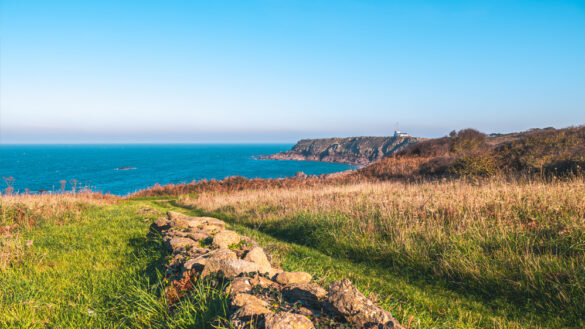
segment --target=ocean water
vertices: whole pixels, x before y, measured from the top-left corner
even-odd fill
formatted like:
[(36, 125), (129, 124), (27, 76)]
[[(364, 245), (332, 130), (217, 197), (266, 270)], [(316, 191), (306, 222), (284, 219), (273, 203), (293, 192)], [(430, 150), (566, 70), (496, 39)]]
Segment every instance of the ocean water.
[[(71, 190), (71, 180), (76, 180), (79, 186), (89, 187), (93, 190), (120, 195), (124, 195), (157, 184), (181, 183), (204, 179), (221, 179), (235, 175), (251, 178), (275, 178), (291, 176), (300, 171), (309, 174), (320, 174), (336, 172), (351, 169), (351, 165), (303, 161), (259, 160), (252, 158), (257, 155), (266, 155), (290, 149), (292, 145), (286, 144), (214, 145), (193, 144), (189, 145), (179, 145), (0, 145), (0, 177), (14, 177), (12, 185), (15, 191), (25, 192), (25, 188), (34, 193), (40, 190), (53, 191), (60, 191), (62, 179), (67, 181), (66, 189)], [(4, 181), (1, 181), (3, 190), (7, 187)], [(127, 170), (118, 170), (123, 167), (134, 168)]]

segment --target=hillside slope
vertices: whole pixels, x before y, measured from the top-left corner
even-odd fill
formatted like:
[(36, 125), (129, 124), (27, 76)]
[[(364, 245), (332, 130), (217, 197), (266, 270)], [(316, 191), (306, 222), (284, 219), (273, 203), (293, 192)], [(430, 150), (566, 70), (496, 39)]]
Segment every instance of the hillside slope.
[(305, 139), (301, 140), (289, 151), (261, 157), (263, 159), (316, 161), (355, 164), (356, 165), (366, 165), (398, 152), (413, 144), (422, 140), (420, 138), (412, 137), (373, 137), (364, 136), (360, 137), (336, 138), (312, 139)]
[(549, 128), (496, 136), (488, 136), (471, 128), (452, 133), (447, 137), (425, 140), (360, 170), (355, 176), (380, 179), (440, 176), (491, 176), (499, 174), (559, 175), (582, 173), (585, 166), (585, 126), (560, 129)]

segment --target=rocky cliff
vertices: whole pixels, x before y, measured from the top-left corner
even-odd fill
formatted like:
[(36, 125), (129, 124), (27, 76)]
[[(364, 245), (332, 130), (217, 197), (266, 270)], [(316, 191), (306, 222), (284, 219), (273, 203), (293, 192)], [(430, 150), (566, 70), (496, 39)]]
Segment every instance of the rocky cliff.
[(301, 140), (289, 151), (279, 153), (261, 157), (262, 159), (291, 160), (322, 161), (326, 162), (345, 163), (357, 165), (366, 165), (382, 158), (393, 154), (409, 146), (422, 140), (421, 138), (395, 136), (393, 137), (359, 137), (337, 138), (311, 139), (305, 139)]

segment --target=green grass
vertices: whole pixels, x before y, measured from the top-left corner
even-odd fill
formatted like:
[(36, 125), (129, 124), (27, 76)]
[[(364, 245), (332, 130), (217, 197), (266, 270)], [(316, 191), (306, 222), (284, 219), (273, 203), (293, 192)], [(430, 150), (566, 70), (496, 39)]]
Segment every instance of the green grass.
[[(25, 249), (19, 260), (0, 274), (0, 328), (210, 328), (217, 318), (227, 318), (227, 297), (214, 280), (198, 281), (192, 294), (177, 304), (171, 306), (162, 293), (167, 283), (161, 273), (167, 254), (159, 238), (146, 238), (148, 227), (157, 215), (140, 215), (137, 210), (149, 206), (161, 211), (174, 210), (193, 215), (212, 215), (225, 220), (237, 231), (258, 241), (285, 270), (310, 271), (324, 287), (334, 280), (349, 278), (364, 294), (378, 299), (378, 303), (393, 314), (406, 328), (585, 328), (582, 316), (543, 310), (537, 305), (520, 305), (499, 291), (481, 293), (466, 286), (454, 287), (453, 282), (427, 273), (420, 267), (406, 267), (398, 270), (404, 263), (390, 264), (391, 257), (374, 257), (384, 249), (362, 249), (355, 237), (343, 236), (344, 232), (326, 225), (335, 221), (342, 222), (341, 214), (309, 213), (299, 212), (264, 226), (236, 214), (227, 207), (211, 212), (185, 206), (176, 199), (153, 198), (126, 201), (106, 206), (86, 206), (77, 216), (69, 216), (66, 222), (48, 218), (23, 231), (19, 241), (34, 240), (33, 246)], [(465, 241), (461, 241), (461, 251), (467, 253), (474, 251), (465, 249)], [(573, 310), (583, 307), (575, 304)], [(268, 208), (260, 211), (274, 211)]]
[(57, 224), (55, 220), (44, 220), (41, 225), (22, 232), (22, 241), (29, 239), (35, 242), (17, 262), (0, 274), (0, 328), (207, 328), (209, 322), (219, 316), (225, 316), (227, 304), (226, 297), (220, 290), (214, 289), (208, 281), (198, 282), (192, 296), (171, 308), (161, 294), (163, 284), (160, 273), (166, 254), (159, 239), (146, 239), (147, 228), (154, 216), (137, 215), (137, 210), (143, 206), (138, 202), (127, 202), (109, 206), (92, 206), (83, 211), (80, 217), (63, 225)]
[[(383, 259), (367, 256), (367, 249), (356, 254), (356, 242), (345, 236), (333, 228), (320, 226), (332, 219), (325, 219), (326, 214), (316, 215), (301, 214), (281, 219), (275, 224), (258, 225), (241, 217), (235, 216), (229, 211), (206, 212), (200, 209), (187, 207), (175, 202), (157, 203), (161, 209), (173, 209), (197, 215), (209, 215), (218, 217), (234, 225), (236, 230), (255, 239), (266, 247), (271, 254), (281, 261), (281, 266), (286, 270), (301, 270), (314, 273), (325, 286), (333, 280), (348, 278), (366, 295), (373, 293), (377, 295), (382, 306), (391, 311), (400, 322), (413, 328), (584, 328), (585, 324), (582, 318), (575, 314), (544, 311), (536, 305), (519, 305), (507, 296), (503, 296), (497, 291), (493, 291), (490, 298), (489, 294), (453, 286), (452, 282), (421, 272), (421, 268), (405, 267), (401, 272)], [(580, 309), (577, 304), (573, 309)]]

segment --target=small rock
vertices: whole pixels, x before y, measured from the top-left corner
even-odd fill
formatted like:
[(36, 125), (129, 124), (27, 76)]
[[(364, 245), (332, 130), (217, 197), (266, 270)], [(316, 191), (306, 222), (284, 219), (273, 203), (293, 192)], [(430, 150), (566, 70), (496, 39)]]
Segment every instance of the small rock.
[(33, 240), (26, 240), (26, 246), (28, 247), (32, 247), (33, 245)]
[(303, 272), (282, 272), (278, 274), (277, 274), (275, 278), (275, 281), (281, 284), (288, 285), (293, 284), (297, 284), (308, 283), (311, 281), (312, 277), (309, 273)]
[(269, 309), (263, 306), (255, 304), (245, 304), (245, 305), (241, 307), (233, 314), (232, 319), (242, 319), (253, 318), (272, 313)]
[(224, 230), (215, 234), (213, 238), (213, 246), (220, 248), (228, 249), (231, 246), (236, 244), (240, 242), (241, 238), (241, 236), (237, 233), (233, 231), (228, 230)]
[(228, 287), (227, 286), (226, 293), (227, 293), (231, 295), (236, 295), (240, 293), (246, 293), (252, 290), (252, 286), (250, 282), (249, 278), (243, 277), (237, 277), (232, 280), (232, 281)]
[(348, 279), (331, 282), (327, 298), (329, 303), (349, 322), (356, 325), (361, 328), (392, 329), (396, 328), (403, 329), (403, 327), (394, 319), (390, 313), (375, 305), (372, 301), (368, 299), (355, 288)]
[(160, 217), (152, 223), (150, 227), (150, 231), (152, 232), (156, 232), (161, 233), (166, 230), (168, 230), (171, 226), (171, 222), (167, 219), (163, 217)]
[(222, 272), (226, 278), (232, 278), (238, 276), (239, 274), (246, 273), (258, 272), (258, 266), (254, 263), (239, 259), (209, 259), (206, 263), (201, 275), (203, 277), (215, 272)]
[(266, 316), (265, 325), (266, 329), (309, 329), (314, 328), (313, 323), (309, 319), (302, 315), (285, 312), (276, 313), (270, 314)]
[(260, 272), (264, 273), (268, 273), (274, 275), (276, 271), (272, 267), (263, 249), (259, 247), (254, 247), (247, 253), (243, 259), (257, 264), (260, 268)]
[(236, 295), (235, 295), (233, 299), (231, 301), (232, 306), (238, 307), (242, 307), (247, 304), (253, 304), (265, 307), (269, 306), (267, 302), (258, 298), (258, 297), (248, 294), (244, 293), (240, 293)]
[(196, 258), (200, 256), (209, 254), (211, 252), (210, 249), (204, 248), (191, 248), (188, 252), (189, 257), (194, 258)]
[(173, 237), (175, 238), (170, 239), (169, 244), (172, 250), (174, 251), (178, 249), (196, 248), (199, 247), (199, 243), (191, 239), (187, 238), (177, 237)]
[[(193, 259), (188, 261), (191, 268), (187, 268), (190, 269), (192, 268), (198, 271), (202, 270), (209, 260), (216, 259), (214, 260), (229, 259), (235, 259), (236, 255), (233, 251), (226, 249), (218, 249), (204, 254)], [(187, 264), (186, 262), (185, 267), (186, 269)]]
[(250, 279), (250, 284), (253, 286), (259, 286), (263, 288), (267, 288), (276, 287), (278, 284), (264, 277), (257, 274), (254, 277)]
[(197, 231), (185, 233), (185, 236), (197, 241), (203, 241), (211, 237), (212, 236), (212, 232), (207, 230), (197, 230)]
[(300, 284), (296, 284), (288, 285), (283, 288), (282, 292), (286, 299), (293, 303), (299, 301), (304, 305), (313, 306), (317, 306), (320, 304), (320, 300), (327, 296), (327, 291), (315, 283), (304, 283)]
[(189, 225), (191, 227), (205, 229), (215, 232), (221, 230), (225, 229), (225, 222), (222, 221), (216, 218), (210, 217), (194, 217), (196, 218), (191, 218)]

